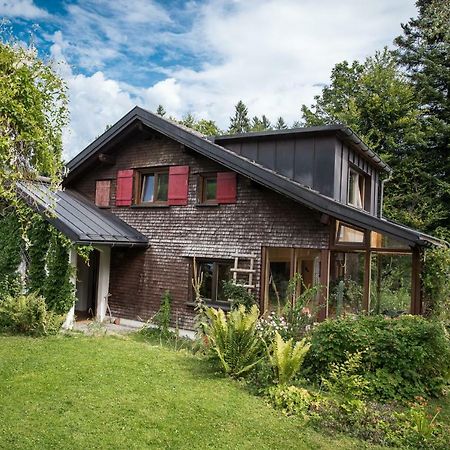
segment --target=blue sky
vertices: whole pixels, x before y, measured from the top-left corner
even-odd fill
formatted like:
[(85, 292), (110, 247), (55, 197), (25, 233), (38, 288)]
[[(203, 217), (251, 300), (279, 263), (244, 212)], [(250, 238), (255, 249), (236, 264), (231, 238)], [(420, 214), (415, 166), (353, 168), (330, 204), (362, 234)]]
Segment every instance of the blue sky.
[(31, 31), (39, 51), (59, 62), (58, 70), (67, 81), (70, 99), (71, 124), (63, 135), (66, 159), (73, 156), (104, 130), (106, 124), (112, 124), (136, 104), (154, 111), (161, 102), (170, 114), (180, 117), (189, 112), (199, 117), (213, 119), (225, 130), (237, 100), (244, 99), (251, 115), (265, 114), (274, 121), (281, 114), (289, 123), (300, 118), (300, 105), (311, 103), (321, 87), (328, 82), (331, 68), (342, 60), (362, 59), (387, 45), (401, 32), (400, 24), (417, 14), (413, 0), (217, 0), (188, 1), (126, 0), (90, 0), (56, 1), (34, 0), (0, 0), (0, 16), (8, 20), (16, 36), (27, 42)]

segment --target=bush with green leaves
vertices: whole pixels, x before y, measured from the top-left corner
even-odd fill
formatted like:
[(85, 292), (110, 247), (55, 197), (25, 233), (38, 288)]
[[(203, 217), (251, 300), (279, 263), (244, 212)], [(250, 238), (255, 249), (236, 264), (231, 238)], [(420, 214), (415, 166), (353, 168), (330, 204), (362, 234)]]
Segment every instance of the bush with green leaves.
[(307, 389), (297, 386), (276, 385), (268, 389), (268, 397), (270, 402), (274, 408), (282, 411), (288, 415), (296, 415), (304, 417), (306, 419), (308, 415), (308, 411), (312, 402), (314, 397)]
[(207, 308), (207, 315), (209, 322), (205, 331), (211, 349), (214, 355), (218, 360), (224, 372), (234, 377), (245, 376), (264, 356), (263, 342), (259, 337), (256, 331), (256, 326), (258, 319), (259, 311), (256, 305), (252, 306), (248, 312), (242, 304), (237, 308), (232, 310), (226, 314), (221, 309)]
[(223, 281), (223, 292), (225, 297), (231, 301), (232, 309), (240, 305), (244, 305), (248, 309), (257, 303), (256, 302), (255, 298), (243, 285), (236, 284), (231, 281)]
[(311, 337), (311, 347), (306, 357), (304, 365), (305, 371), (312, 380), (318, 381), (329, 376), (334, 364), (343, 364), (347, 359), (349, 354), (360, 352), (361, 356), (359, 375), (369, 382), (367, 395), (372, 398), (385, 399), (412, 399), (416, 396), (440, 396), (449, 381), (450, 367), (450, 341), (444, 326), (439, 322), (427, 320), (425, 317), (405, 315), (395, 319), (388, 319), (381, 316), (362, 316), (355, 318), (351, 317), (325, 321), (314, 328)]
[(274, 339), (268, 350), (268, 357), (274, 373), (275, 381), (279, 384), (288, 384), (298, 373), (306, 355), (310, 347), (310, 344), (306, 342), (306, 338), (294, 343), (293, 338), (284, 341), (280, 334), (276, 331)]
[(161, 302), (160, 308), (153, 318), (153, 322), (158, 328), (160, 335), (164, 337), (168, 337), (170, 333), (169, 326), (170, 328), (171, 314), (171, 305), (172, 299), (169, 291), (167, 289), (162, 297)]
[(56, 334), (59, 330), (63, 322), (63, 317), (49, 310), (44, 299), (33, 293), (26, 295), (22, 295), (15, 297), (10, 296), (0, 303), (0, 331), (12, 333), (16, 333), (37, 336)]

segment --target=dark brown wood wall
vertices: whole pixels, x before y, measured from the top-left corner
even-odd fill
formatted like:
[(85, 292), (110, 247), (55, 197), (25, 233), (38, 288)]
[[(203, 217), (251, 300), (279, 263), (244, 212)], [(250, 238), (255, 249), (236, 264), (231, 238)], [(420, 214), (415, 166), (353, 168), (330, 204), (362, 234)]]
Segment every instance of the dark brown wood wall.
[(117, 170), (172, 165), (186, 165), (190, 166), (189, 181), (189, 197), (187, 206), (156, 207), (152, 208), (112, 207), (112, 212), (149, 237), (150, 246), (147, 250), (113, 248), (112, 254), (109, 302), (113, 316), (135, 319), (147, 320), (158, 310), (162, 294), (168, 289), (173, 296), (174, 314), (178, 319), (180, 328), (192, 326), (193, 308), (187, 305), (191, 284), (190, 264), (193, 257), (229, 258), (237, 250), (241, 253), (255, 253), (257, 274), (255, 281), (259, 291), (262, 246), (317, 248), (328, 249), (329, 227), (320, 223), (320, 214), (267, 189), (258, 186), (239, 175), (237, 182), (237, 203), (217, 206), (196, 206), (198, 173), (227, 170), (217, 164), (191, 151), (183, 149), (178, 143), (161, 136), (152, 139), (141, 135), (123, 143), (116, 151), (116, 165), (102, 165), (98, 164), (68, 186), (77, 190), (93, 201), (95, 197), (95, 180), (100, 179), (111, 179), (111, 198), (114, 205)]

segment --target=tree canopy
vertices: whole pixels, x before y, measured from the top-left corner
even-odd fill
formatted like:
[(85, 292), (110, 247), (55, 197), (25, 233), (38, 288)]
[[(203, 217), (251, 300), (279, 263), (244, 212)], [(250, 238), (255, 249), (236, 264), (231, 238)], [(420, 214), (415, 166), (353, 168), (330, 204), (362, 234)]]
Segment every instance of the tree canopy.
[(60, 178), (62, 166), (62, 130), (68, 121), (66, 86), (62, 79), (55, 73), (51, 63), (40, 60), (35, 47), (20, 45), (16, 42), (0, 41), (0, 199), (14, 199), (14, 184), (16, 180), (34, 178), (39, 175), (45, 175), (56, 181)]
[(435, 153), (438, 163), (430, 160), (430, 124), (435, 122), (434, 114), (418, 91), (422, 89), (414, 79), (413, 75), (405, 71), (403, 63), (398, 53), (385, 49), (362, 62), (355, 61), (350, 64), (346, 61), (336, 64), (331, 73), (331, 81), (315, 99), (315, 103), (310, 107), (302, 106), (303, 124), (310, 126), (335, 123), (343, 123), (349, 126), (361, 136), (393, 169), (392, 179), (386, 184), (385, 197), (385, 212), (390, 218), (426, 231), (442, 235), (446, 235), (445, 222), (448, 228), (449, 212), (445, 197), (448, 195), (449, 180), (443, 169), (446, 165), (444, 154)]

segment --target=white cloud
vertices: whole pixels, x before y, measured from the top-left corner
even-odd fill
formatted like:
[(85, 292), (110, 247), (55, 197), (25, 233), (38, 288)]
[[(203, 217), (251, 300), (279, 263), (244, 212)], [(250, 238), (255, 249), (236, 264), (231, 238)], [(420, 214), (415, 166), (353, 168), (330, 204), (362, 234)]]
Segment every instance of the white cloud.
[[(169, 113), (178, 117), (190, 111), (197, 116), (216, 120), (221, 127), (226, 128), (235, 105), (240, 98), (247, 104), (251, 115), (267, 114), (274, 121), (280, 114), (290, 123), (299, 118), (301, 103), (309, 104), (322, 85), (328, 82), (332, 66), (343, 60), (363, 59), (391, 42), (401, 31), (400, 24), (416, 14), (413, 0), (376, 0), (364, 2), (357, 0), (323, 0), (319, 2), (311, 0), (251, 0), (230, 2), (223, 0), (210, 0), (205, 3), (190, 2), (185, 12), (196, 16), (192, 26), (186, 31), (177, 33), (164, 31), (172, 26), (174, 16), (151, 1), (101, 2), (86, 1), (68, 8), (73, 23), (51, 37), (55, 43), (52, 54), (91, 68), (93, 75), (77, 75), (71, 71), (65, 75), (69, 85), (71, 99), (72, 131), (70, 137), (65, 137), (66, 153), (72, 157), (104, 130), (106, 124), (113, 123), (136, 104), (155, 111), (157, 104), (163, 104)], [(149, 86), (139, 87), (134, 82), (136, 55), (143, 66), (164, 64), (152, 57), (159, 45), (174, 58), (179, 54), (188, 54), (204, 62), (196, 68), (170, 66), (156, 67), (166, 78)], [(127, 57), (131, 54), (135, 55), (132, 63)], [(122, 67), (119, 80), (117, 65)], [(98, 8), (103, 8), (102, 15), (97, 14)], [(143, 17), (152, 18), (146, 22)]]
[(49, 13), (45, 10), (36, 6), (33, 2), (33, 0), (0, 0), (0, 16), (11, 18), (35, 19), (39, 19), (48, 17)]

